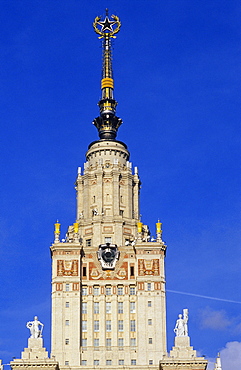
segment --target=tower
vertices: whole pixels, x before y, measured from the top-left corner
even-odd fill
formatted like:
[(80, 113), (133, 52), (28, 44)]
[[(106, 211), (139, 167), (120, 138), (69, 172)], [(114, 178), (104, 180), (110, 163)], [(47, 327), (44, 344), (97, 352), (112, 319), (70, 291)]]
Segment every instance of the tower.
[(129, 152), (125, 143), (116, 140), (117, 132), (122, 120), (116, 116), (117, 103), (114, 97), (114, 83), (112, 71), (112, 40), (120, 30), (121, 24), (119, 18), (113, 14), (109, 19), (108, 12), (104, 19), (96, 16), (93, 26), (102, 41), (103, 56), (101, 88), (101, 99), (99, 103), (100, 115), (92, 121), (99, 133), (99, 140), (92, 142), (88, 147), (83, 173), (79, 167), (76, 183), (77, 207), (76, 218), (73, 224), (69, 226), (65, 240), (60, 240), (60, 222), (55, 223), (55, 240), (51, 247), (52, 265), (52, 354), (59, 363), (60, 368), (78, 368), (82, 366), (89, 368), (127, 368), (132, 367), (144, 369), (152, 366), (158, 368), (160, 359), (166, 354), (166, 322), (164, 262), (166, 246), (162, 240), (161, 221), (156, 222), (156, 240), (151, 240), (148, 226), (140, 222), (140, 207), (139, 202), (140, 180), (137, 167), (132, 171)]

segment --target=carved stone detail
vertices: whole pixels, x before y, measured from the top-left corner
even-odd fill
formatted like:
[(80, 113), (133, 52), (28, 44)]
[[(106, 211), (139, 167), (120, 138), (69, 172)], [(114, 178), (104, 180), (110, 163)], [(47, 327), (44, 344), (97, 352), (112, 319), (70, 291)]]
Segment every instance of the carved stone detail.
[(138, 262), (138, 275), (140, 276), (144, 276), (148, 275), (151, 276), (151, 275), (155, 276), (159, 276), (159, 261), (158, 259), (154, 259), (150, 260), (139, 259)]
[(78, 276), (78, 260), (57, 260), (57, 276)]
[(103, 181), (105, 183), (111, 183), (112, 182), (112, 178), (104, 178)]

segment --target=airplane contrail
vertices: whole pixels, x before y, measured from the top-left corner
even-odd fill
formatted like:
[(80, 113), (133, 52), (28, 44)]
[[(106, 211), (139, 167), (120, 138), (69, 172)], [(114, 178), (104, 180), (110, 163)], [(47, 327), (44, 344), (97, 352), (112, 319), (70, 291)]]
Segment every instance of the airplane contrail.
[(240, 301), (236, 301), (220, 298), (213, 297), (202, 295), (190, 293), (178, 291), (172, 290), (167, 289), (166, 292), (181, 294), (186, 295), (197, 297), (208, 299), (219, 301), (229, 302), (232, 303), (236, 303), (241, 304), (241, 302)]

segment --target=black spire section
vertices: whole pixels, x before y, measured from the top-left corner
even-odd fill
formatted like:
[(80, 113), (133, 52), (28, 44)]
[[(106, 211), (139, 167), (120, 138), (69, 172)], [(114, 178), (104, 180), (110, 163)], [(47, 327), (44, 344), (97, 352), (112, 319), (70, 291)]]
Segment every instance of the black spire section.
[(113, 15), (110, 17), (114, 20), (110, 20), (108, 16), (108, 11), (106, 8), (106, 15), (104, 20), (101, 21), (102, 17), (96, 17), (93, 24), (94, 29), (96, 33), (100, 35), (99, 38), (102, 39), (103, 58), (102, 71), (102, 76), (101, 85), (102, 95), (101, 99), (98, 104), (100, 109), (100, 116), (94, 119), (93, 123), (98, 130), (99, 135), (100, 139), (109, 140), (115, 140), (119, 126), (122, 124), (122, 120), (115, 115), (116, 111), (117, 102), (114, 98), (114, 84), (112, 66), (112, 46), (111, 44), (112, 38), (116, 38), (115, 34), (119, 32), (121, 24), (119, 19), (117, 16)]

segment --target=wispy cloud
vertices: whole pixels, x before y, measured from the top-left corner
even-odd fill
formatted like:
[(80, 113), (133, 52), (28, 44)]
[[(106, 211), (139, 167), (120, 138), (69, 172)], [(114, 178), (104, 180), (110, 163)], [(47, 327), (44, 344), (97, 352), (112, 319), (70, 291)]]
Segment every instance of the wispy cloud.
[(208, 296), (202, 295), (191, 293), (184, 292), (172, 290), (167, 289), (166, 292), (181, 294), (186, 295), (197, 297), (213, 300), (227, 302), (241, 304), (241, 302), (239, 301), (230, 300), (222, 298)]
[(241, 368), (241, 342), (235, 341), (233, 342), (229, 342), (227, 343), (225, 348), (221, 350), (220, 355), (222, 363), (222, 369), (225, 370), (231, 370), (229, 369), (236, 370), (240, 370)]
[(225, 330), (229, 327), (231, 326), (232, 322), (227, 316), (225, 311), (223, 310), (212, 310), (211, 308), (207, 307), (206, 308), (199, 311), (199, 313), (201, 320), (201, 324), (202, 328), (208, 329), (219, 330)]

